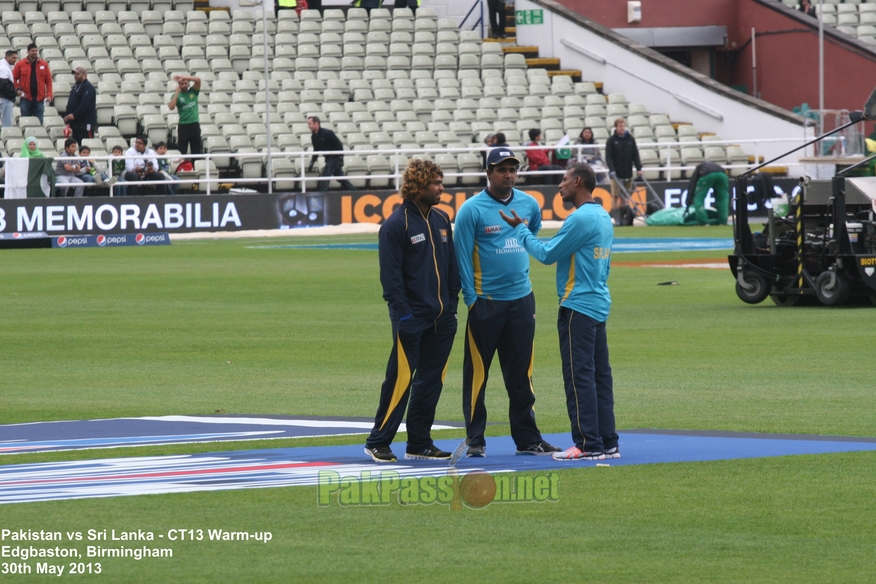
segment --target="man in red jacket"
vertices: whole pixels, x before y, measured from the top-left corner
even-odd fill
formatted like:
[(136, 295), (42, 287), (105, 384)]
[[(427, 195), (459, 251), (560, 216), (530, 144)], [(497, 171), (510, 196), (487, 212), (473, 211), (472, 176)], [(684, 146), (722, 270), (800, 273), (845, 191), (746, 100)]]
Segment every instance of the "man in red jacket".
[(17, 62), (13, 70), (13, 79), (20, 98), (21, 116), (36, 116), (42, 124), (45, 104), (53, 99), (52, 76), (48, 63), (39, 58), (39, 50), (36, 44), (32, 43), (28, 46), (27, 58)]
[[(546, 150), (542, 149), (530, 149), (526, 151), (526, 157), (529, 164), (529, 169), (533, 171), (559, 171), (564, 170), (562, 166), (551, 164), (549, 156)], [(531, 142), (526, 146), (540, 146), (541, 131), (538, 129), (530, 129), (529, 134)], [(551, 184), (559, 184), (563, 178), (563, 174), (552, 174), (546, 176), (547, 182)]]

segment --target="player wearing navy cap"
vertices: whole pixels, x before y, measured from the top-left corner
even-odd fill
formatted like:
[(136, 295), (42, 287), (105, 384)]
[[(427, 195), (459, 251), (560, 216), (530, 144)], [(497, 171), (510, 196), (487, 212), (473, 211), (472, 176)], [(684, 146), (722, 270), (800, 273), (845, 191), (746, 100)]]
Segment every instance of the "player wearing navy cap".
[(507, 210), (512, 203), (532, 234), (536, 235), (541, 226), (541, 208), (534, 198), (514, 188), (520, 161), (509, 148), (492, 148), (487, 157), (486, 170), (489, 187), (463, 203), (457, 215), (455, 225), (455, 243), (464, 300), (469, 309), (466, 330), (463, 382), (463, 408), (469, 446), (467, 456), (485, 456), (484, 434), (487, 418), (484, 396), (491, 362), (497, 351), (510, 404), (509, 413), (511, 432), (518, 454), (551, 454), (561, 450), (543, 441), (535, 421), (534, 406), (535, 399), (531, 382), (536, 308), (529, 275), (529, 258), (513, 229), (501, 219), (500, 210)]

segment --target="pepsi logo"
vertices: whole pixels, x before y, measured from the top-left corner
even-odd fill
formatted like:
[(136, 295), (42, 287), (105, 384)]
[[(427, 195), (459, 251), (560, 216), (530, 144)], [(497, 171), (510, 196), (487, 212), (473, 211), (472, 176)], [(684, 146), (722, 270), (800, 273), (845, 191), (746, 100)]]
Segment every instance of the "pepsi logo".
[(65, 236), (61, 236), (57, 238), (57, 243), (58, 247), (66, 247), (67, 245), (67, 239)]
[(107, 239), (105, 235), (98, 235), (96, 241), (97, 245), (101, 246), (105, 246), (107, 242)]
[(141, 233), (137, 233), (135, 237), (135, 241), (138, 245), (142, 245), (145, 243), (146, 239), (145, 235)]

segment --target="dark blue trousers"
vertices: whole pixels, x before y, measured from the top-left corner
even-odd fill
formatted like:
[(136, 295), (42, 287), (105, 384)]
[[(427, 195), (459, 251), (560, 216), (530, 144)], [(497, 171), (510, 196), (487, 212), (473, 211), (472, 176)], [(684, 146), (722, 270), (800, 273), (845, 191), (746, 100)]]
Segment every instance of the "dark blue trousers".
[[(320, 177), (327, 177), (344, 176), (343, 165), (343, 157), (338, 155), (325, 156), (325, 165)], [(318, 191), (328, 191), (330, 184), (330, 180), (321, 180), (318, 184)], [(350, 181), (344, 179), (340, 179), (341, 187), (347, 190), (354, 190), (355, 188)]]
[(498, 352), (505, 387), (509, 397), (509, 416), (511, 435), (518, 449), (524, 449), (543, 439), (536, 424), (534, 409), (535, 397), (531, 381), (533, 361), (533, 346), (535, 330), (535, 296), (531, 293), (526, 297), (510, 301), (501, 301), (478, 298), (468, 313), (463, 371), (463, 409), (469, 444), (475, 446), (485, 446), (484, 432), (487, 420), (487, 411), (485, 405), (485, 390), (493, 357)]
[(612, 372), (610, 366), (605, 322), (599, 322), (583, 314), (561, 306), (558, 317), (558, 328), (564, 380), (572, 437), (577, 447), (585, 452), (599, 452), (619, 446), (615, 425)]
[(449, 314), (436, 321), (413, 318), (406, 321), (392, 320), (393, 347), (387, 366), (374, 426), (366, 442), (366, 447), (390, 446), (404, 417), (406, 407), (408, 411), (406, 426), (408, 435), (407, 452), (416, 453), (434, 444), (430, 434), (435, 415), (435, 410), (443, 387), (444, 377), (457, 327), (456, 314)]

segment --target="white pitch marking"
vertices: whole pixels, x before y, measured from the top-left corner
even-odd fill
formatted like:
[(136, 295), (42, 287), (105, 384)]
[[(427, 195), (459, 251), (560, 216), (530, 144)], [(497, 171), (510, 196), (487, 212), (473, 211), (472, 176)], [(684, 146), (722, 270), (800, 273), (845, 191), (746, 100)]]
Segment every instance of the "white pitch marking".
[[(369, 430), (374, 426), (372, 422), (337, 421), (325, 420), (293, 420), (261, 418), (217, 417), (182, 416), (160, 416), (158, 417), (124, 418), (122, 419), (132, 419), (175, 422), (191, 422), (209, 424), (227, 424), (304, 427), (317, 428), (351, 428)], [(432, 430), (459, 429), (453, 426), (432, 425)], [(406, 427), (403, 422), (398, 431), (406, 431)]]

